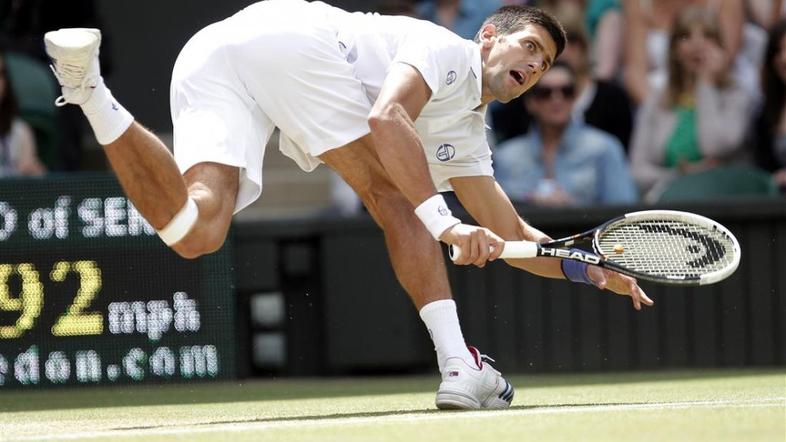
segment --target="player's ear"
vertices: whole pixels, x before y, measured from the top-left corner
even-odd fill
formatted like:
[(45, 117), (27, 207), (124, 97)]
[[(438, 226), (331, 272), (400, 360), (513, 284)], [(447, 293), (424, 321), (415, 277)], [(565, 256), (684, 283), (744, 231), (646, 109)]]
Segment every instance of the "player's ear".
[(494, 40), (497, 35), (497, 30), (495, 24), (488, 23), (481, 28), (479, 32), (479, 39), (482, 47), (489, 49), (493, 44)]

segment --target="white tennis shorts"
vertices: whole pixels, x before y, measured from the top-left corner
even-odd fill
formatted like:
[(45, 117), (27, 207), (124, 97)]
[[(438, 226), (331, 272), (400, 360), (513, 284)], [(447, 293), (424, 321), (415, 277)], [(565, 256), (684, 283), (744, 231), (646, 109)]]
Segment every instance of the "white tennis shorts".
[(201, 30), (185, 46), (175, 62), (170, 90), (171, 112), (174, 129), (174, 157), (182, 173), (201, 162), (213, 162), (241, 168), (235, 213), (258, 198), (261, 192), (264, 149), (276, 126), (281, 130), (280, 149), (306, 171), (312, 170), (321, 162), (315, 157), (331, 149), (343, 146), (369, 133), (367, 119), (372, 105), (341, 50), (330, 17), (335, 8), (325, 5), (303, 8), (303, 2), (266, 1), (255, 4), (232, 17)]

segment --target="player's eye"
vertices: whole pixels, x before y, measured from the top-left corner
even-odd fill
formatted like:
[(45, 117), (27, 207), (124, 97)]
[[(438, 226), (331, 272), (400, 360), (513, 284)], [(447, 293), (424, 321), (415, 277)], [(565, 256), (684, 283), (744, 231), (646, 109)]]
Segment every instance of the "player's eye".
[(536, 49), (535, 45), (531, 42), (527, 42), (526, 41), (525, 46), (529, 51), (533, 51)]

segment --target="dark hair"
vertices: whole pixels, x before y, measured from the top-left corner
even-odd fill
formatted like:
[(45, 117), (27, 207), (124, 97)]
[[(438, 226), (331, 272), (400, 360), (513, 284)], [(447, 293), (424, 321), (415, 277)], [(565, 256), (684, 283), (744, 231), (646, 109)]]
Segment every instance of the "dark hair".
[(18, 105), (13, 92), (10, 78), (8, 72), (7, 61), (4, 53), (0, 52), (0, 61), (2, 66), (0, 69), (0, 76), (5, 80), (5, 85), (3, 97), (0, 100), (0, 136), (6, 136), (10, 132), (13, 121), (18, 113)]
[[(567, 38), (565, 31), (559, 21), (551, 14), (543, 10), (529, 6), (509, 5), (511, 6), (503, 6), (486, 18), (481, 28), (489, 24), (493, 24), (500, 35), (507, 35), (521, 30), (529, 24), (539, 25), (547, 31), (555, 43), (556, 49), (555, 59), (561, 54), (565, 47)], [(475, 37), (476, 42), (480, 42), (479, 33)]]
[(763, 114), (766, 124), (770, 128), (775, 128), (780, 120), (786, 98), (786, 85), (777, 72), (773, 60), (780, 51), (781, 41), (786, 33), (786, 20), (780, 20), (772, 27), (768, 37), (768, 41), (761, 73), (762, 90), (765, 98), (764, 103)]

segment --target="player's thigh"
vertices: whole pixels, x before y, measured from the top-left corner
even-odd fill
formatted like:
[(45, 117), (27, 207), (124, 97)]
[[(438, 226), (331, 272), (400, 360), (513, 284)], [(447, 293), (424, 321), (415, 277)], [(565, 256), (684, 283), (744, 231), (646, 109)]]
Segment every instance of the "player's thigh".
[(414, 214), (414, 209), (386, 171), (375, 151), (371, 136), (367, 135), (344, 146), (326, 151), (318, 157), (339, 175), (356, 192), (379, 225), (384, 228), (389, 225), (392, 220), (399, 224), (405, 222), (401, 218), (409, 214)]
[(234, 74), (223, 53), (225, 49), (211, 40), (213, 27), (208, 27), (189, 42), (179, 56), (174, 69), (170, 92), (170, 102), (173, 127), (175, 161), (183, 175), (194, 174), (193, 170), (201, 170), (205, 166), (195, 167), (203, 163), (212, 163), (236, 168), (239, 188), (232, 199), (235, 213), (258, 198), (262, 188), (262, 167), (265, 147), (275, 128), (274, 123), (256, 104)]
[(392, 181), (382, 165), (376, 152), (370, 135), (366, 135), (343, 146), (331, 149), (321, 154), (318, 158), (332, 169), (362, 197), (380, 189), (384, 189), (393, 185)]

